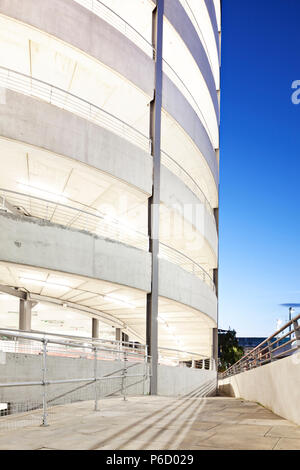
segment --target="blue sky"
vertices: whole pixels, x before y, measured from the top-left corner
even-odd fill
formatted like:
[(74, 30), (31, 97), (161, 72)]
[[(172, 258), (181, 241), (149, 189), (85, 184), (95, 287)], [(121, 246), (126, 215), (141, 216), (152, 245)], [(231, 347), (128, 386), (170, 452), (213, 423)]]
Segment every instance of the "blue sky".
[(300, 302), (300, 217), (299, 213), (300, 191), (300, 107), (291, 103), (291, 85), (294, 80), (300, 80), (300, 36), (299, 32), (300, 0), (223, 0), (221, 89), (220, 220), (219, 327), (224, 328), (235, 328), (239, 336), (267, 336), (275, 331), (277, 319), (286, 320), (288, 315), (287, 309), (278, 304), (289, 302)]

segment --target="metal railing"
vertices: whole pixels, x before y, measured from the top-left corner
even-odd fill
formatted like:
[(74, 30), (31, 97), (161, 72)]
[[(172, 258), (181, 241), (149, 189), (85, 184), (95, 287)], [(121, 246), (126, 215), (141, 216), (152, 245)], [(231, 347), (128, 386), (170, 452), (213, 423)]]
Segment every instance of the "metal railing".
[(211, 133), (207, 122), (199, 106), (197, 101), (183, 80), (179, 75), (167, 61), (163, 58), (163, 70), (170, 79), (173, 82), (190, 104), (200, 119), (212, 143), (213, 142), (213, 138)]
[[(147, 235), (119, 222), (119, 221), (102, 213), (90, 207), (88, 211), (79, 207), (74, 207), (55, 201), (49, 200), (23, 193), (0, 188), (0, 208), (5, 210), (7, 202), (22, 213), (28, 216), (39, 218), (70, 228), (87, 231), (100, 236), (113, 239), (118, 241), (147, 251), (149, 247), (149, 238)], [(58, 200), (60, 196), (55, 196)], [(82, 205), (76, 202), (80, 206)]]
[(224, 372), (218, 375), (220, 379), (222, 379), (259, 367), (292, 355), (300, 350), (300, 326), (298, 322), (300, 318), (300, 315), (298, 315), (252, 350)]
[(213, 209), (210, 204), (203, 192), (198, 184), (190, 174), (177, 162), (167, 153), (161, 149), (161, 161), (168, 169), (182, 180), (185, 184), (198, 198), (204, 205), (207, 211), (212, 215), (214, 215)]
[(116, 134), (121, 136), (149, 153), (151, 152), (151, 140), (137, 129), (100, 107), (85, 100), (67, 91), (40, 80), (27, 75), (4, 67), (0, 67), (0, 86), (17, 92), (37, 98), (53, 105), (71, 112), (92, 122), (99, 126), (104, 128)]
[(112, 9), (100, 1), (98, 0), (74, 0), (79, 4), (88, 9), (111, 25), (123, 34), (148, 55), (152, 58), (153, 56), (153, 45), (140, 33), (131, 25), (127, 22), (119, 15)]
[(215, 285), (213, 279), (210, 274), (206, 271), (204, 269), (201, 265), (189, 257), (185, 254), (161, 242), (159, 244), (159, 253), (160, 257), (180, 266), (180, 267), (196, 276), (209, 285), (209, 286), (215, 292)]
[[(143, 395), (148, 392), (147, 386), (151, 371), (151, 360), (145, 345), (101, 339), (82, 338), (58, 335), (47, 333), (39, 333), (0, 329), (0, 351), (2, 355), (2, 364), (0, 384), (0, 401), (7, 404), (6, 409), (2, 409), (0, 416), (7, 416), (30, 412), (26, 418), (39, 420), (43, 426), (47, 426), (49, 416), (55, 406), (78, 401), (94, 401), (94, 411), (98, 410), (100, 398), (121, 395), (125, 401), (132, 387), (135, 395)], [(6, 427), (9, 422), (2, 422), (0, 417), (0, 430), (2, 424)]]
[[(8, 211), (8, 207), (15, 208), (19, 213), (29, 217), (39, 218), (66, 227), (89, 232), (105, 238), (109, 238), (145, 251), (149, 250), (149, 236), (130, 227), (121, 223), (116, 219), (109, 217), (93, 208), (89, 208), (89, 211), (58, 202), (23, 193), (0, 188), (0, 210)], [(209, 273), (204, 270), (200, 265), (185, 254), (164, 243), (160, 242), (160, 256), (179, 266), (203, 280), (206, 283), (215, 291), (215, 288), (213, 280)], [(55, 196), (57, 200), (60, 196)]]
[(215, 360), (211, 357), (207, 357), (197, 353), (176, 349), (158, 347), (158, 360), (159, 364), (163, 364), (173, 366), (187, 367), (191, 367), (197, 369), (214, 370), (216, 369)]

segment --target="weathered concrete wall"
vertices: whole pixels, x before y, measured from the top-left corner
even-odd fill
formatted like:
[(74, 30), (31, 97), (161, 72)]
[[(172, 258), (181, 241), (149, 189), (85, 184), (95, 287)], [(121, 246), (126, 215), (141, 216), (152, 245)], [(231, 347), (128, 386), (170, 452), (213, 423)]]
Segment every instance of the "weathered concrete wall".
[(149, 253), (109, 239), (101, 238), (83, 231), (74, 230), (39, 219), (28, 218), (24, 216), (4, 215), (0, 214), (0, 260), (3, 261), (34, 266), (108, 281), (129, 286), (149, 293), (151, 286), (151, 257)]
[(152, 187), (152, 157), (128, 141), (109, 131), (72, 113), (37, 99), (9, 90), (5, 90), (5, 104), (0, 105), (0, 135), (8, 139), (19, 141), (81, 162), (110, 174), (131, 184), (151, 195)]
[(275, 413), (300, 425), (300, 352), (291, 356), (249, 371), (241, 373), (219, 381), (219, 390), (221, 394), (239, 398), (243, 398), (250, 401), (258, 402)]
[(215, 394), (217, 383), (217, 375), (216, 371), (189, 368), (185, 367), (174, 367), (163, 365), (158, 365), (158, 395), (167, 396), (182, 396), (188, 394), (195, 393), (195, 395), (204, 396), (210, 395), (211, 396)]

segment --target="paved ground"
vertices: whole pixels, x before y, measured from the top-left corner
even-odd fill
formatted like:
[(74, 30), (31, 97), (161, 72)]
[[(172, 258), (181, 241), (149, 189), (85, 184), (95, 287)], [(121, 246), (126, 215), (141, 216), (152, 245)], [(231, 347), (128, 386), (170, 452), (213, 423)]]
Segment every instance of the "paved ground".
[(26, 417), (14, 418), (0, 418), (0, 449), (90, 449), (129, 450), (149, 449), (153, 450), (172, 449), (204, 450), (219, 449), (300, 449), (300, 427), (293, 424), (277, 416), (257, 404), (237, 399), (220, 397), (212, 398), (200, 398), (132, 397), (125, 402), (119, 397), (101, 401), (101, 411), (94, 413), (92, 401), (56, 407), (51, 410), (49, 427), (39, 427), (38, 422), (33, 420), (26, 421)]

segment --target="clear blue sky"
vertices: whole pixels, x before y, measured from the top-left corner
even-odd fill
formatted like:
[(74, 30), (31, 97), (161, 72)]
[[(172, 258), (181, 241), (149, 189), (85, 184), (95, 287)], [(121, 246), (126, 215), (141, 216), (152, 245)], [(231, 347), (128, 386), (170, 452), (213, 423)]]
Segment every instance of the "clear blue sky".
[(300, 0), (223, 0), (222, 38), (221, 99), (220, 233), (220, 266), (219, 281), (220, 285), (219, 324), (221, 328), (234, 328), (240, 336), (267, 336), (275, 331), (277, 319), (287, 320), (288, 311), (277, 304), (289, 302), (300, 302), (300, 139), (300, 105), (296, 106), (291, 103), (291, 85), (294, 80), (300, 80)]

